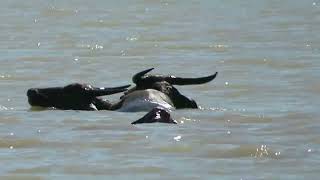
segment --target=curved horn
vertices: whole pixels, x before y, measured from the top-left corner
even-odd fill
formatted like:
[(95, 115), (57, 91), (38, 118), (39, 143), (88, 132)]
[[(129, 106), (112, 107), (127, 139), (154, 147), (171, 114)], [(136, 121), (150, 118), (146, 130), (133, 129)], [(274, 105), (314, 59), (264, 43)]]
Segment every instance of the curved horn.
[(212, 81), (217, 76), (218, 72), (215, 73), (215, 74), (208, 76), (197, 78), (186, 78), (174, 77), (172, 76), (167, 79), (167, 83), (168, 82), (174, 85), (187, 85), (202, 84)]
[(100, 96), (109, 95), (121, 92), (127, 91), (127, 88), (131, 86), (132, 85), (126, 85), (124, 86), (115, 87), (107, 88), (102, 87), (100, 88), (94, 88), (90, 90), (88, 90), (89, 93), (94, 96)]
[(143, 76), (154, 69), (155, 68), (151, 68), (137, 73), (132, 77), (132, 80), (136, 85), (137, 83), (141, 78)]

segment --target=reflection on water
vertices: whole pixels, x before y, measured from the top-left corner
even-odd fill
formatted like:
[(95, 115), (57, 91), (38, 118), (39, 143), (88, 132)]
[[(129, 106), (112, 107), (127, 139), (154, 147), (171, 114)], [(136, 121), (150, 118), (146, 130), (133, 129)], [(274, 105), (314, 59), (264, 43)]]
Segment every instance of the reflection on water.
[[(319, 113), (319, 56), (320, 42), (317, 38), (319, 31), (319, 3), (310, 1), (261, 1), (257, 2), (193, 1), (146, 1), (142, 0), (117, 2), (97, 1), (90, 3), (83, 1), (14, 1), (1, 2), (0, 57), (0, 174), (1, 179), (72, 179), (107, 178), (130, 179), (314, 179), (318, 177), (320, 137), (318, 121)], [(202, 108), (195, 110), (176, 110), (171, 115), (180, 123), (176, 125), (152, 124), (132, 126), (130, 123), (142, 117), (145, 113), (63, 111), (54, 109), (30, 108), (27, 101), (26, 90), (31, 87), (61, 86), (75, 82), (89, 83), (98, 86), (117, 86), (131, 82), (131, 76), (137, 72), (155, 66), (155, 73), (189, 77), (199, 77), (218, 71), (219, 75), (212, 83), (196, 86), (182, 86), (176, 87), (183, 93), (195, 99)], [(112, 95), (107, 99), (116, 100), (121, 95)]]

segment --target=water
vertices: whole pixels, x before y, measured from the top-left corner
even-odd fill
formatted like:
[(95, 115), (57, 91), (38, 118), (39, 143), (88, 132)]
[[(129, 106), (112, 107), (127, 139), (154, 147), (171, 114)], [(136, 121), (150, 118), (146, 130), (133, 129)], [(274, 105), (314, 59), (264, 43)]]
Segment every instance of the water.
[[(315, 179), (319, 177), (320, 157), (319, 109), (320, 31), (320, 1), (278, 1), (274, 0), (248, 1), (183, 1), (127, 0), (112, 2), (99, 0), (93, 1), (63, 1), (59, 0), (41, 1), (2, 0), (0, 10), (1, 14), (0, 43), (0, 179), (7, 179), (141, 179)], [(216, 80), (205, 85), (177, 87), (185, 94), (194, 98), (201, 106), (202, 110), (179, 110), (172, 113), (179, 125), (155, 124), (133, 126), (129, 124), (144, 115), (144, 113), (62, 111), (58, 110), (39, 111), (31, 110), (27, 102), (26, 89), (33, 87), (61, 86), (74, 82), (83, 82), (98, 86), (116, 86), (130, 83), (133, 73), (155, 66), (154, 72), (186, 77), (202, 76), (220, 72)], [(120, 95), (114, 95), (107, 98), (114, 101)]]

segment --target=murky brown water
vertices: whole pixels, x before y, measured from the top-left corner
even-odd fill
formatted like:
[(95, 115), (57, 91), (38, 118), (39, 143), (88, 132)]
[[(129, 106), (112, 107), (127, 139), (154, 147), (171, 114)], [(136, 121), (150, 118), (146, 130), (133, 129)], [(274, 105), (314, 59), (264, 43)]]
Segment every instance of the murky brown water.
[[(320, 1), (217, 1), (156, 1), (152, 0), (118, 1), (36, 1), (1, 1), (0, 58), (0, 179), (140, 179), (315, 179), (319, 176), (320, 158), (319, 154), (320, 142), (319, 110), (320, 44)], [(145, 113), (127, 113), (103, 111), (89, 112), (50, 110), (44, 111), (30, 110), (26, 96), (26, 90), (31, 87), (61, 86), (74, 82), (84, 82), (99, 86), (115, 86), (130, 83), (133, 73), (155, 66), (155, 72), (190, 77), (207, 75), (218, 71), (219, 75), (215, 81), (205, 85), (178, 87), (183, 93), (196, 99), (203, 109), (173, 111), (173, 117), (179, 121), (178, 125), (155, 124), (132, 126), (131, 122), (141, 117)], [(116, 99), (120, 95), (113, 95), (110, 99)]]

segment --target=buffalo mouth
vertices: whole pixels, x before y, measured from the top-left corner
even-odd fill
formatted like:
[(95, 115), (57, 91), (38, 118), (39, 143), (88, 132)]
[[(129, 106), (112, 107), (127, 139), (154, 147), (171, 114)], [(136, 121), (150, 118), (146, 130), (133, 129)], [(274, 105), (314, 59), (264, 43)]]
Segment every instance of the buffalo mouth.
[(52, 102), (53, 100), (57, 100), (57, 98), (63, 94), (63, 88), (61, 87), (53, 87), (51, 88), (32, 88), (27, 91), (27, 95), (29, 104), (32, 106), (50, 107), (52, 106), (53, 108), (54, 104)]
[(62, 87), (36, 88), (32, 88), (27, 91), (28, 102), (32, 106), (51, 107), (55, 107), (59, 109), (63, 109), (86, 110), (90, 110), (94, 99), (99, 96), (109, 95), (117, 93), (126, 91), (130, 85), (121, 86), (108, 88), (104, 87), (98, 88), (100, 87), (94, 87), (90, 85), (84, 84), (75, 83)]

